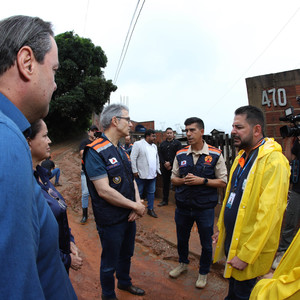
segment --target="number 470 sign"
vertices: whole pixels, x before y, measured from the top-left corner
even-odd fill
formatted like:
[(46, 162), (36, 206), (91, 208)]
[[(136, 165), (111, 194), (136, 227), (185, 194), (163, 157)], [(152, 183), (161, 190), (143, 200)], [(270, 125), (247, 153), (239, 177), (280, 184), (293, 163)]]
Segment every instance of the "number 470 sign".
[[(286, 106), (287, 102), (286, 97), (286, 92), (284, 88), (280, 88), (276, 90), (275, 88), (268, 90), (264, 90), (262, 93), (262, 105), (266, 105), (270, 108), (273, 102), (273, 106)], [(270, 101), (269, 96), (271, 93), (271, 99)]]

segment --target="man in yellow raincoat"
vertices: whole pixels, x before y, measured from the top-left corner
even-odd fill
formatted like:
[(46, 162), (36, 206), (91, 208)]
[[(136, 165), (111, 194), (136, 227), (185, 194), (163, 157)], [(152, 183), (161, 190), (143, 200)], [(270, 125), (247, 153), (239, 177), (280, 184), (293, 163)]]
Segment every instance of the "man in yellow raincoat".
[(239, 107), (235, 112), (232, 133), (234, 144), (240, 151), (234, 162), (230, 172), (230, 177), (218, 223), (218, 232), (214, 233), (213, 240), (217, 243), (214, 260), (216, 262), (226, 256), (227, 260), (223, 277), (229, 278), (229, 291), (226, 300), (235, 299), (249, 299), (251, 291), (255, 285), (257, 277), (268, 273), (275, 255), (278, 246), (283, 215), (285, 210), (289, 185), (290, 170), (288, 161), (282, 153), (281, 146), (272, 139), (264, 137), (264, 117), (261, 110), (253, 106)]
[(279, 265), (274, 273), (272, 278), (267, 277), (259, 281), (256, 285), (251, 294), (250, 300), (257, 300), (272, 299), (281, 300), (283, 299), (296, 300), (300, 299), (300, 257), (299, 253), (300, 245), (300, 229), (285, 254), (281, 260)]

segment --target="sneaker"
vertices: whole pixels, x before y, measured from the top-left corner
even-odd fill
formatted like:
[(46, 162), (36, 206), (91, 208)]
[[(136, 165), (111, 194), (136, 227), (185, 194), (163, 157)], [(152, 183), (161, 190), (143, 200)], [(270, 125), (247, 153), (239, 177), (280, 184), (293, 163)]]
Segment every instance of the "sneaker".
[(198, 278), (196, 282), (196, 287), (199, 288), (204, 288), (206, 286), (207, 282), (207, 274), (205, 275), (199, 274)]
[(281, 251), (277, 253), (274, 260), (272, 265), (272, 269), (275, 270), (279, 264), (285, 252), (286, 251)]
[(179, 277), (182, 273), (186, 272), (188, 268), (188, 264), (184, 263), (180, 263), (177, 267), (169, 272), (169, 276), (173, 278), (175, 278)]

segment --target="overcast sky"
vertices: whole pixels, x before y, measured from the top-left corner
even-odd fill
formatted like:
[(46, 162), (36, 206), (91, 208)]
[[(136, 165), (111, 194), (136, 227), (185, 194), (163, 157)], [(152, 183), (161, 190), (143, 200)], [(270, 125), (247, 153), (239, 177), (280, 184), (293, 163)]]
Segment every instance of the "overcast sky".
[[(230, 132), (235, 108), (248, 104), (245, 78), (291, 70), (300, 68), (300, 2), (296, 0), (254, 0), (250, 1), (232, 0), (223, 1), (181, 0), (146, 0), (132, 36), (130, 44), (116, 83), (118, 90), (111, 95), (111, 103), (120, 102), (120, 98), (127, 100), (131, 118), (136, 121), (155, 120), (155, 129), (162, 130), (169, 126), (180, 131), (186, 118), (196, 116), (203, 119), (206, 126), (205, 130), (207, 134), (214, 128)], [(0, 19), (17, 14), (37, 16), (53, 23), (55, 34), (72, 31), (82, 37), (90, 38), (95, 45), (101, 46), (108, 58), (108, 64), (105, 70), (106, 79), (114, 79), (124, 42), (138, 0), (56, 0), (48, 1), (32, 0), (22, 1), (5, 1), (0, 10)]]

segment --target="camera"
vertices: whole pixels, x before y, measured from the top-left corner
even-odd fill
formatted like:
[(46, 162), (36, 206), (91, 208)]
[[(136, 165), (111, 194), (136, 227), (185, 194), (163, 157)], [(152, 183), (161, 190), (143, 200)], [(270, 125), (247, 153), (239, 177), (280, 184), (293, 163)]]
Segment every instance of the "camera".
[[(294, 108), (291, 106), (285, 110), (285, 117), (280, 117), (279, 120), (281, 121), (288, 122), (292, 124), (292, 126), (282, 126), (280, 129), (280, 136), (281, 134), (282, 138), (296, 136), (300, 136), (300, 114), (296, 115), (294, 115)], [(298, 103), (299, 105), (300, 103), (300, 96), (297, 96), (296, 99)]]

